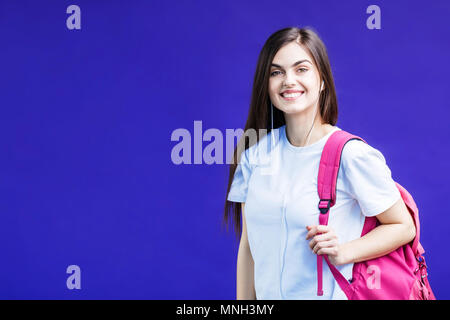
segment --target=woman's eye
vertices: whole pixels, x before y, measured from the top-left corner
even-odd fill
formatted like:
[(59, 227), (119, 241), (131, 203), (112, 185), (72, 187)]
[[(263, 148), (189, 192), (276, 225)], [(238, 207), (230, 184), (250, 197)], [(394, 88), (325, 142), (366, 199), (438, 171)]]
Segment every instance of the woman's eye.
[(280, 71), (273, 71), (271, 74), (271, 76), (275, 76), (281, 73)]
[[(272, 76), (276, 76), (280, 74), (282, 74), (282, 72), (278, 70), (271, 72), (270, 76), (271, 75)], [(303, 73), (309, 70), (306, 68), (300, 68), (296, 70), (300, 72), (301, 73)]]

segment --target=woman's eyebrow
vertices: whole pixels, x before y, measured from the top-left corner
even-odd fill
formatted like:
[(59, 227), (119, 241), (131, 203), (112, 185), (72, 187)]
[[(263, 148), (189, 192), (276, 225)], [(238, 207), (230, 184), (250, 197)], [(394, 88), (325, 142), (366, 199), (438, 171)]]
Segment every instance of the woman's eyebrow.
[[(295, 67), (295, 66), (304, 62), (308, 62), (308, 63), (312, 64), (309, 60), (305, 59), (301, 60), (300, 60), (294, 63), (291, 67)], [(280, 65), (273, 63), (270, 65), (274, 67), (283, 68)]]

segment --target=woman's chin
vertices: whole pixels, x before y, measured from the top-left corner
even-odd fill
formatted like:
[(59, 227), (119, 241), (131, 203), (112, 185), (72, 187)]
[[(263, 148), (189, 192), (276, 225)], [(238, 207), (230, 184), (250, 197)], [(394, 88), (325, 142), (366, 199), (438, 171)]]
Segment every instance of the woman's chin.
[(307, 109), (304, 104), (283, 104), (281, 108), (280, 107), (281, 111), (282, 111), (287, 114), (295, 114), (300, 113)]

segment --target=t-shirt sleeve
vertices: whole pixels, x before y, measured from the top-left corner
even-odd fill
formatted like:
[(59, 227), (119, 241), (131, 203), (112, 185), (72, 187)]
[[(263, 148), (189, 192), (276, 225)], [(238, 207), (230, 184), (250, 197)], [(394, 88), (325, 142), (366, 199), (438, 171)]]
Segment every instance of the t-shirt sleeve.
[(242, 154), (240, 162), (237, 166), (227, 199), (228, 201), (245, 203), (247, 195), (248, 189), (248, 184), (252, 171), (252, 167), (249, 162), (248, 155), (249, 149), (246, 149)]
[(401, 198), (400, 192), (397, 187), (392, 177), (390, 168), (387, 166), (385, 158), (381, 152), (361, 140), (350, 140), (344, 147), (341, 158), (341, 166), (344, 172), (346, 186), (348, 191), (359, 204), (362, 212), (365, 216), (375, 216), (387, 210)]

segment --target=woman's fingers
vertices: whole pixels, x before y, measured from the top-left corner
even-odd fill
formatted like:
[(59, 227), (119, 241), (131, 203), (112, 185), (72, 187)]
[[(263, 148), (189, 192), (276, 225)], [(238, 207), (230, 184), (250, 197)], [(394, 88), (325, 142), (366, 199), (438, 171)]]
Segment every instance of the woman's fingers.
[(310, 242), (309, 245), (311, 249), (314, 248), (314, 247), (318, 242), (331, 240), (333, 239), (337, 239), (337, 237), (333, 230), (328, 231), (328, 232), (315, 235)]
[(306, 239), (313, 239), (309, 242), (309, 246), (315, 254), (323, 254), (336, 255), (338, 250), (337, 249), (339, 244), (337, 237), (332, 228), (328, 226), (320, 225), (313, 226), (307, 226), (308, 233), (307, 234)]
[(309, 239), (318, 233), (325, 233), (330, 231), (332, 229), (328, 226), (324, 225), (315, 225), (313, 226), (308, 226), (306, 227), (308, 231), (306, 238), (307, 240)]
[[(333, 257), (338, 255), (338, 247), (336, 246), (332, 246), (334, 247), (327, 248), (323, 248), (319, 250), (318, 250), (317, 254), (320, 255), (327, 255)], [(334, 260), (329, 260), (334, 264), (335, 264)]]
[(320, 250), (324, 249), (333, 248), (338, 246), (338, 243), (336, 239), (331, 239), (333, 240), (323, 241), (316, 243), (312, 250), (313, 250), (314, 253), (319, 254), (324, 254), (318, 252), (324, 252)]
[(336, 238), (336, 236), (333, 231), (328, 231), (330, 232), (318, 234), (314, 236), (310, 242), (310, 247), (313, 248), (313, 247), (317, 242), (330, 240)]

